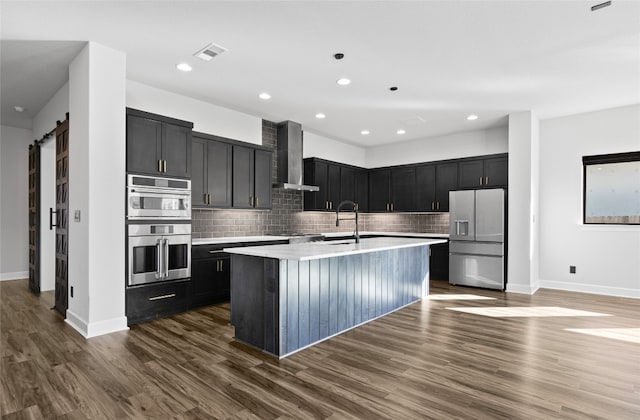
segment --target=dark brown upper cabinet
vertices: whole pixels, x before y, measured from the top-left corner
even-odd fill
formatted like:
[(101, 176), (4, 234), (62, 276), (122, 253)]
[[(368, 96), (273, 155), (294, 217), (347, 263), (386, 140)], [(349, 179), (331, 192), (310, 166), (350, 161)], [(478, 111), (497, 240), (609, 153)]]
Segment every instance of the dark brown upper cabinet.
[(232, 204), (232, 145), (223, 141), (219, 141), (216, 136), (199, 133), (194, 133), (192, 144), (192, 208), (229, 208)]
[(271, 209), (271, 191), (272, 185), (271, 181), (272, 155), (272, 151), (257, 149), (249, 147), (233, 145), (233, 151), (232, 202), (234, 208), (257, 209)]
[(490, 157), (465, 159), (458, 162), (459, 189), (466, 189), (508, 187), (508, 157), (504, 155)]
[(181, 178), (191, 178), (191, 163), (192, 155), (191, 148), (193, 123), (133, 109), (127, 107), (127, 172), (143, 174)]

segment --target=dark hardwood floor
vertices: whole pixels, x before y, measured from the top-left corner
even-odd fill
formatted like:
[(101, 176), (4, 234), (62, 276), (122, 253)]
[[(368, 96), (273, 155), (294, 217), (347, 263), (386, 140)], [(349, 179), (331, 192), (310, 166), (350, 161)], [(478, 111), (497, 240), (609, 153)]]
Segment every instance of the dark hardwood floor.
[[(443, 282), (432, 282), (431, 294), (463, 293), (490, 296), (496, 300), (425, 300), (279, 361), (234, 341), (228, 305), (213, 306), (133, 327), (129, 330), (86, 340), (49, 308), (53, 305), (52, 291), (32, 296), (26, 280), (0, 282), (1, 319), (1, 413), (3, 419), (98, 418), (103, 419), (142, 418), (206, 419), (210, 418), (271, 419), (329, 418), (390, 419), (432, 418), (437, 419), (583, 419), (587, 418), (640, 419), (640, 344), (564, 330), (568, 328), (640, 328), (640, 300), (546, 290), (530, 296), (451, 286)], [(491, 317), (445, 309), (451, 307), (481, 308), (555, 306), (611, 315), (586, 317)]]

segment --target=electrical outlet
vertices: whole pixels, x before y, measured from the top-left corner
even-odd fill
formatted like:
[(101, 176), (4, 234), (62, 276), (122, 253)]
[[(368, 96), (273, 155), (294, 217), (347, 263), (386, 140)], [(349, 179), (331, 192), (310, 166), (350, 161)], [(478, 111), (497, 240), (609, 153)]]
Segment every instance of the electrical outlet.
[(576, 272), (576, 266), (570, 265), (569, 270), (569, 271), (571, 274), (575, 274)]
[(70, 288), (70, 297), (73, 298), (74, 296), (74, 288), (72, 285)]

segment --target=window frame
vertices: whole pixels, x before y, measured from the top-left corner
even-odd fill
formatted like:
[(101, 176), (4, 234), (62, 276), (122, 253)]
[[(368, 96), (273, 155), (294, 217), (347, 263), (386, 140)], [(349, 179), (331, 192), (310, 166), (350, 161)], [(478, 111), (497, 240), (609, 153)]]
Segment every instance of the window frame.
[(638, 162), (640, 165), (640, 151), (636, 151), (634, 152), (629, 152), (597, 155), (585, 156), (582, 157), (583, 174), (582, 219), (583, 225), (592, 226), (636, 226), (640, 225), (640, 222), (617, 223), (587, 222), (586, 212), (587, 210), (587, 167), (593, 165), (618, 163), (633, 162)]

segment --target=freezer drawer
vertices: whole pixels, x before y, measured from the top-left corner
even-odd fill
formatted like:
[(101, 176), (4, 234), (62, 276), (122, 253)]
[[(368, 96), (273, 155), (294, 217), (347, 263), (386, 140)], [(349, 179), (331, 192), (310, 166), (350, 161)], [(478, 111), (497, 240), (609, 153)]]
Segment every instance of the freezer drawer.
[(472, 254), (492, 256), (504, 256), (504, 244), (502, 243), (484, 242), (486, 243), (478, 242), (472, 242), (450, 241), (449, 248), (449, 253), (466, 254)]
[(469, 254), (457, 254), (451, 253), (449, 261), (450, 266), (449, 279), (450, 284), (471, 286), (504, 290), (504, 256), (485, 256)]

